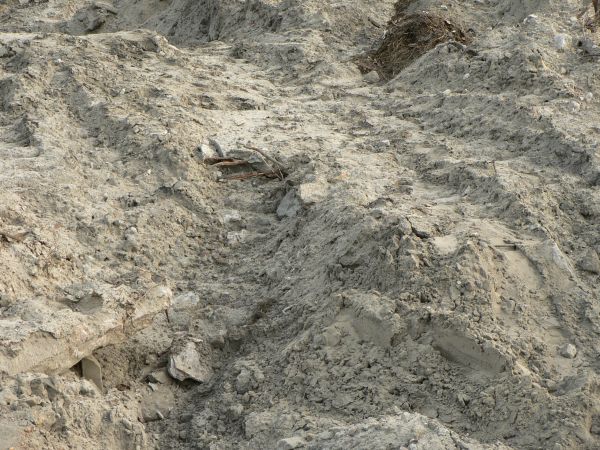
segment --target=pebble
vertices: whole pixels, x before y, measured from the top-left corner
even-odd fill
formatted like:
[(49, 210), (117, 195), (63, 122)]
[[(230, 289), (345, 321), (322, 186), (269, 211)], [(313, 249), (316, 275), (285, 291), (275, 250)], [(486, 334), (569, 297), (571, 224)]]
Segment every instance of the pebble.
[(578, 264), (580, 269), (595, 274), (600, 274), (600, 258), (597, 253), (594, 249), (588, 249), (581, 259)]
[(236, 379), (236, 392), (239, 394), (243, 394), (249, 391), (252, 387), (252, 377), (250, 372), (246, 369), (242, 369)]
[(526, 24), (533, 24), (537, 23), (538, 19), (538, 16), (533, 14), (530, 14), (525, 18), (523, 22)]
[(240, 211), (233, 210), (229, 210), (231, 211), (226, 211), (223, 215), (223, 221), (225, 224), (236, 223), (240, 223), (242, 220), (242, 218), (239, 212)]
[(373, 70), (365, 74), (363, 77), (364, 80), (369, 83), (377, 83), (380, 81), (380, 77), (377, 71)]
[(581, 108), (581, 107), (580, 103), (573, 101), (571, 102), (572, 112), (579, 112)]
[(180, 351), (170, 356), (168, 367), (168, 372), (170, 376), (180, 381), (191, 379), (201, 383), (208, 383), (213, 375), (213, 371), (206, 361), (202, 360), (193, 342), (188, 342)]
[(294, 217), (301, 211), (302, 207), (299, 200), (296, 195), (295, 190), (290, 190), (283, 198), (280, 203), (278, 207), (276, 212), (277, 216), (281, 219), (286, 218), (290, 218)]
[(560, 348), (560, 355), (566, 358), (571, 359), (575, 358), (577, 354), (577, 350), (575, 346), (569, 343), (564, 345)]
[(561, 52), (567, 49), (569, 45), (569, 39), (567, 35), (565, 34), (557, 34), (554, 38), (554, 45), (557, 50)]
[(591, 56), (600, 56), (600, 47), (594, 44), (594, 42), (590, 39), (586, 37), (581, 39), (578, 43), (578, 47), (581, 47), (585, 53)]

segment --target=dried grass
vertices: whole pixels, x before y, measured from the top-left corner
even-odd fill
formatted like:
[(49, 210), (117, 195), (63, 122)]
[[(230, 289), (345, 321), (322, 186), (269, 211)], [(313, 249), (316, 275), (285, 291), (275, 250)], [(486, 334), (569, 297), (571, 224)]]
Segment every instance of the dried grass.
[(468, 37), (459, 26), (440, 16), (427, 12), (405, 13), (411, 0), (399, 0), (395, 5), (396, 13), (389, 23), (385, 37), (378, 49), (359, 59), (357, 63), (364, 73), (375, 69), (383, 79), (391, 79), (415, 60), (441, 43), (449, 41), (468, 43)]

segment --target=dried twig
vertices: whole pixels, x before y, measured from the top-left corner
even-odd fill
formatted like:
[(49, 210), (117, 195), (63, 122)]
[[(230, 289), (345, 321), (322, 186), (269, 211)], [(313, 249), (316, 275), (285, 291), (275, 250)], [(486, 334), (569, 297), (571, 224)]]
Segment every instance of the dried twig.
[(227, 167), (236, 166), (248, 165), (252, 164), (248, 161), (244, 160), (240, 160), (234, 159), (235, 160), (231, 160), (218, 162), (212, 165), (219, 167)]
[(280, 174), (281, 173), (273, 171), (271, 172), (255, 172), (245, 173), (227, 176), (222, 178), (224, 180), (244, 180), (250, 178), (259, 177), (263, 176), (269, 178), (279, 178)]
[[(286, 170), (285, 166), (277, 160), (267, 154), (262, 150), (254, 146), (247, 144), (243, 145), (249, 149), (258, 153), (263, 159), (266, 165), (270, 167), (274, 171), (272, 172), (277, 172), (277, 177), (281, 180), (285, 179)], [(268, 160), (277, 167), (274, 167), (266, 161)]]
[(234, 161), (236, 160), (232, 158), (216, 157), (208, 157), (202, 160), (205, 164), (212, 165), (222, 162), (227, 162)]
[(466, 50), (465, 44), (470, 43), (470, 36), (457, 24), (451, 22), (443, 17), (433, 13), (419, 12), (407, 14), (406, 9), (410, 1), (397, 1), (396, 6), (396, 14), (388, 24), (385, 36), (379, 48), (366, 55), (359, 56), (356, 60), (360, 70), (365, 73), (375, 69), (383, 79), (391, 79), (419, 57), (442, 43), (450, 41), (462, 50)]

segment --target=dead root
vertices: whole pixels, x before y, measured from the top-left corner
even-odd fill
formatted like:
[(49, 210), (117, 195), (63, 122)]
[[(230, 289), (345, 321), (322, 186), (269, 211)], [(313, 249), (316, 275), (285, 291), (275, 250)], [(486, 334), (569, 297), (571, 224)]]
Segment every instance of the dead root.
[(244, 147), (258, 154), (261, 160), (261, 164), (257, 164), (246, 159), (230, 158), (222, 156), (214, 157), (208, 157), (203, 160), (204, 164), (217, 167), (222, 170), (235, 170), (235, 172), (226, 174), (220, 180), (242, 180), (259, 177), (270, 178), (275, 178), (283, 181), (288, 173), (287, 169), (282, 163), (259, 148), (249, 144), (245, 144)]

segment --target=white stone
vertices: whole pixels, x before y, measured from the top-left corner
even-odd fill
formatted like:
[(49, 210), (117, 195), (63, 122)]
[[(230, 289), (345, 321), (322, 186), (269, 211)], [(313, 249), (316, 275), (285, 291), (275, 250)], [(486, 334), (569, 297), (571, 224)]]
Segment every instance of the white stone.
[(557, 50), (562, 52), (566, 50), (569, 46), (570, 39), (569, 38), (566, 34), (556, 34), (554, 38), (554, 45)]
[(575, 346), (569, 343), (564, 345), (560, 348), (560, 355), (566, 358), (571, 359), (575, 358), (577, 354), (577, 350)]
[(380, 81), (380, 77), (376, 70), (372, 70), (364, 75), (363, 78), (366, 82), (372, 83), (376, 83)]
[(276, 449), (279, 450), (292, 450), (304, 446), (305, 441), (301, 437), (295, 436), (297, 437), (293, 437), (282, 439), (277, 442)]

